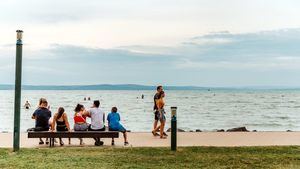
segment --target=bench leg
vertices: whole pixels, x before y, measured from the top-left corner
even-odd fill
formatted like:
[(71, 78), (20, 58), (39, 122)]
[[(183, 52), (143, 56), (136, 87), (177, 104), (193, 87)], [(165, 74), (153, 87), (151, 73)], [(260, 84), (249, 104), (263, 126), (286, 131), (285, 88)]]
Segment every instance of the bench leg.
[(52, 147), (52, 138), (48, 138), (50, 139), (50, 143), (49, 146)]
[(50, 140), (50, 144), (49, 145), (50, 147), (54, 147), (54, 138), (49, 138)]
[(51, 138), (52, 142), (52, 147), (54, 147), (54, 139), (56, 138)]

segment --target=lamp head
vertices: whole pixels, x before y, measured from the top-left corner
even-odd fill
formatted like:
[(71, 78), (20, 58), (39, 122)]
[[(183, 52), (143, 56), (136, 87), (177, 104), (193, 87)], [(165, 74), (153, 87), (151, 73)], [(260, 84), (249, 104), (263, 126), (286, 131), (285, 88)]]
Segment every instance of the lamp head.
[(177, 111), (177, 107), (171, 107), (171, 115), (172, 117), (176, 117)]
[(23, 31), (22, 30), (18, 30), (16, 31), (17, 33), (17, 40), (22, 40), (22, 35)]

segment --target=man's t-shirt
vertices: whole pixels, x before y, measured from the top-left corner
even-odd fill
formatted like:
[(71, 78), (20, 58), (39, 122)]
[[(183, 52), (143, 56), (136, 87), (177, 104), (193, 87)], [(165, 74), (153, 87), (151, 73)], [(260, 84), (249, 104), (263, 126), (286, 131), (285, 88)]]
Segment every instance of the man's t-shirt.
[(101, 129), (104, 128), (104, 111), (102, 109), (98, 108), (91, 108), (87, 111), (90, 112), (91, 118), (91, 128), (95, 130)]
[(109, 123), (109, 127), (112, 128), (118, 128), (120, 124), (120, 117), (119, 113), (109, 113), (107, 117), (107, 119)]
[(156, 93), (154, 96), (154, 105), (153, 110), (157, 110), (158, 108), (156, 104), (156, 100), (160, 99), (158, 97), (159, 93)]
[(49, 120), (51, 117), (51, 111), (50, 111), (46, 108), (39, 108), (33, 113), (33, 117), (34, 116), (36, 120), (35, 126), (37, 129), (37, 127), (45, 129), (49, 129)]

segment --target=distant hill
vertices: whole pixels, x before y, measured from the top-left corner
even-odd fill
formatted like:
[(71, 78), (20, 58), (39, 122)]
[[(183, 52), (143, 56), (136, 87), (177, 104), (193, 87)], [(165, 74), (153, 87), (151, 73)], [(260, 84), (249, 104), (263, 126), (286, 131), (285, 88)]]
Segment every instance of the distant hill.
[[(22, 88), (24, 90), (156, 90), (156, 86), (137, 85), (135, 84), (123, 84), (117, 85), (105, 84), (102, 84), (98, 85), (61, 85), (57, 86), (51, 85), (23, 85)], [(164, 86), (165, 91), (166, 90), (206, 90), (209, 88), (205, 87), (187, 86)], [(14, 85), (0, 85), (0, 90), (14, 90)]]

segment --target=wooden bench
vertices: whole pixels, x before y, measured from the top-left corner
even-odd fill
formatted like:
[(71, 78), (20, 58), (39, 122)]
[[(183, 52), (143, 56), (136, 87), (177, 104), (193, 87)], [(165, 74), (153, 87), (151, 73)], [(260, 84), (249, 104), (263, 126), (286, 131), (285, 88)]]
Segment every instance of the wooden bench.
[(31, 131), (29, 132), (28, 133), (28, 138), (49, 138), (50, 140), (50, 147), (54, 147), (54, 139), (57, 138), (118, 138), (119, 136), (119, 132), (117, 131), (78, 131), (64, 132), (60, 132), (42, 131)]

